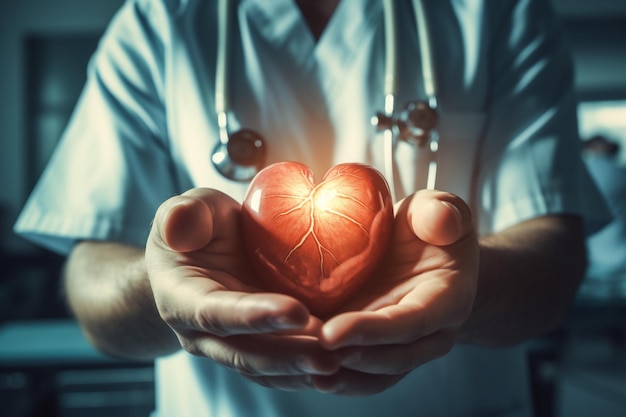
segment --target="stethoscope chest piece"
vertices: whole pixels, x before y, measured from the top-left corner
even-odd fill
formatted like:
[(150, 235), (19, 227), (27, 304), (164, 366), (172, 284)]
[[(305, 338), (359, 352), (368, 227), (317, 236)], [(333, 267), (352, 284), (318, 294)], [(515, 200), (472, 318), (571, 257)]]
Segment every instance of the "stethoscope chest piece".
[[(385, 38), (385, 60), (384, 91), (385, 101), (384, 112), (379, 112), (371, 119), (379, 131), (383, 131), (385, 172), (391, 190), (395, 193), (394, 172), (394, 148), (398, 140), (412, 144), (423, 145), (430, 144), (429, 148), (431, 155), (428, 173), (428, 188), (433, 188), (436, 171), (436, 163), (434, 155), (438, 148), (437, 125), (438, 121), (435, 78), (431, 49), (429, 32), (422, 0), (413, 1), (424, 89), (426, 100), (409, 102), (401, 111), (394, 111), (395, 97), (398, 91), (397, 74), (397, 65), (396, 0), (384, 0)], [(228, 88), (229, 84), (230, 33), (229, 24), (232, 18), (236, 2), (232, 0), (218, 0), (218, 28), (215, 85), (215, 107), (219, 138), (211, 156), (212, 163), (219, 173), (230, 180), (245, 182), (250, 180), (264, 167), (266, 160), (267, 146), (263, 137), (254, 131), (245, 128), (230, 134), (228, 127), (228, 116), (231, 111)]]
[(418, 100), (409, 102), (397, 116), (389, 115), (379, 112), (376, 115), (371, 121), (379, 131), (390, 129), (396, 134), (398, 139), (422, 146), (426, 144), (431, 138), (431, 133), (437, 127), (438, 119), (438, 113), (436, 109), (427, 102)]
[(414, 140), (421, 146), (425, 145), (431, 138), (431, 132), (437, 127), (438, 115), (437, 110), (425, 101), (411, 101), (404, 109), (401, 114), (399, 125), (399, 133), (401, 139), (409, 141)]
[(211, 158), (214, 166), (224, 177), (236, 181), (250, 181), (265, 165), (267, 147), (264, 139), (261, 135), (250, 129), (243, 129), (229, 135), (229, 139), (225, 143), (221, 142), (216, 145)]

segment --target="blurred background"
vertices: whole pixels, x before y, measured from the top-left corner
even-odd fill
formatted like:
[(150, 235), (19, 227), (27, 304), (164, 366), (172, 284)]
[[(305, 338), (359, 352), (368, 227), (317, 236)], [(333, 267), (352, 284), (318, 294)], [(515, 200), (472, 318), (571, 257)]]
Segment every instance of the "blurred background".
[[(85, 68), (101, 34), (122, 0), (0, 0), (0, 186), (0, 411), (3, 417), (54, 416), (100, 416), (115, 412), (117, 416), (147, 416), (154, 405), (154, 377), (152, 364), (120, 362), (103, 357), (91, 349), (68, 314), (59, 291), (59, 280), (63, 259), (27, 243), (12, 234), (12, 225), (63, 131), (85, 80)], [(532, 343), (529, 358), (537, 416), (626, 416), (626, 0), (553, 0), (575, 55), (581, 136), (584, 143), (583, 157), (616, 215), (614, 223), (588, 239), (592, 264), (568, 319), (556, 332)]]

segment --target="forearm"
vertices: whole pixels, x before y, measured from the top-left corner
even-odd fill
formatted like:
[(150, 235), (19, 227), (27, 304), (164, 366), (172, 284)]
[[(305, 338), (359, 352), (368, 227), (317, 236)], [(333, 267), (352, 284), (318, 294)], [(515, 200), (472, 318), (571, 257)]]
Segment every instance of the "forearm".
[(82, 242), (75, 247), (68, 259), (65, 271), (65, 289), (69, 304), (89, 341), (98, 349), (113, 356), (135, 359), (147, 360), (172, 352), (180, 348), (177, 338), (167, 325), (160, 318), (152, 294), (145, 266), (143, 249), (114, 243), (94, 242)]
[(570, 307), (586, 267), (586, 254), (581, 223), (577, 217), (545, 217), (529, 221), (497, 234), (480, 238), (480, 263), (478, 289), (472, 314), (461, 330), (460, 341), (492, 346), (514, 344), (548, 332), (558, 325)]

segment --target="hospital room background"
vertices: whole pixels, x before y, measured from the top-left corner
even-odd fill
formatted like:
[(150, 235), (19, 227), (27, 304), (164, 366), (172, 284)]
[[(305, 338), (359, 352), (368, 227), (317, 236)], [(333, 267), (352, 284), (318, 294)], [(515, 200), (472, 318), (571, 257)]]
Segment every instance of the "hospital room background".
[[(65, 308), (59, 287), (63, 258), (28, 244), (13, 234), (12, 225), (62, 132), (84, 82), (86, 64), (103, 30), (122, 0), (0, 0), (0, 212), (0, 415), (8, 417), (61, 416), (147, 416), (154, 405), (154, 375), (151, 363), (120, 362), (104, 357), (90, 348)], [(529, 344), (528, 367), (531, 378), (536, 416), (579, 417), (596, 416), (609, 417), (626, 416), (626, 0), (553, 0), (575, 56), (581, 138), (584, 142), (583, 156), (615, 214), (613, 223), (588, 239), (591, 265), (568, 317), (556, 331)]]

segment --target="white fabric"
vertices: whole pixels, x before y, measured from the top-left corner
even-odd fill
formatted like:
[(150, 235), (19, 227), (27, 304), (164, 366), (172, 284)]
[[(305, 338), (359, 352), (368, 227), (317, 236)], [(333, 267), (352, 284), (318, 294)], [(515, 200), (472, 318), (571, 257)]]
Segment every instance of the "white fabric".
[[(219, 176), (209, 159), (218, 138), (213, 97), (216, 34), (216, 2), (196, 0), (128, 1), (112, 23), (90, 65), (88, 82), (62, 143), (15, 226), (19, 233), (56, 251), (67, 253), (77, 239), (106, 239), (144, 246), (153, 214), (162, 200), (195, 186), (218, 187), (241, 201), (247, 187)], [(441, 142), (437, 187), (460, 195), (472, 203), (481, 232), (492, 232), (533, 217), (551, 213), (602, 214), (585, 206), (587, 175), (579, 158), (575, 106), (571, 92), (571, 64), (556, 31), (552, 13), (543, 1), (440, 0), (427, 3), (439, 90)], [(372, 115), (383, 108), (384, 47), (381, 3), (376, 0), (342, 0), (320, 40), (315, 43), (293, 0), (241, 0), (231, 47), (231, 100), (235, 113), (234, 124), (260, 131), (269, 143), (269, 161), (296, 160), (306, 163), (321, 177), (331, 165), (347, 161), (367, 162), (383, 170), (382, 139), (369, 124)], [(419, 369), (386, 393), (366, 399), (343, 399), (321, 394), (272, 391), (251, 384), (229, 371), (183, 353), (158, 360), (158, 416), (278, 416), (389, 415), (451, 416), (530, 415), (523, 348), (491, 350), (459, 345), (446, 357)], [(423, 96), (414, 23), (409, 0), (399, 3), (400, 49), (400, 104)], [(401, 143), (396, 152), (404, 195), (412, 192), (419, 179), (413, 178), (420, 150)]]
[(425, 416), (458, 417), (477, 416), (530, 417), (532, 413), (530, 409), (523, 347), (511, 349), (487, 349), (468, 346), (457, 346), (445, 359), (429, 363), (410, 374), (397, 385), (378, 395), (367, 397), (343, 397), (309, 391), (291, 392), (279, 391), (257, 386), (229, 370), (201, 358), (179, 353), (158, 362), (157, 371), (159, 409), (155, 416), (223, 417), (227, 416), (300, 417), (389, 416), (400, 417)]

